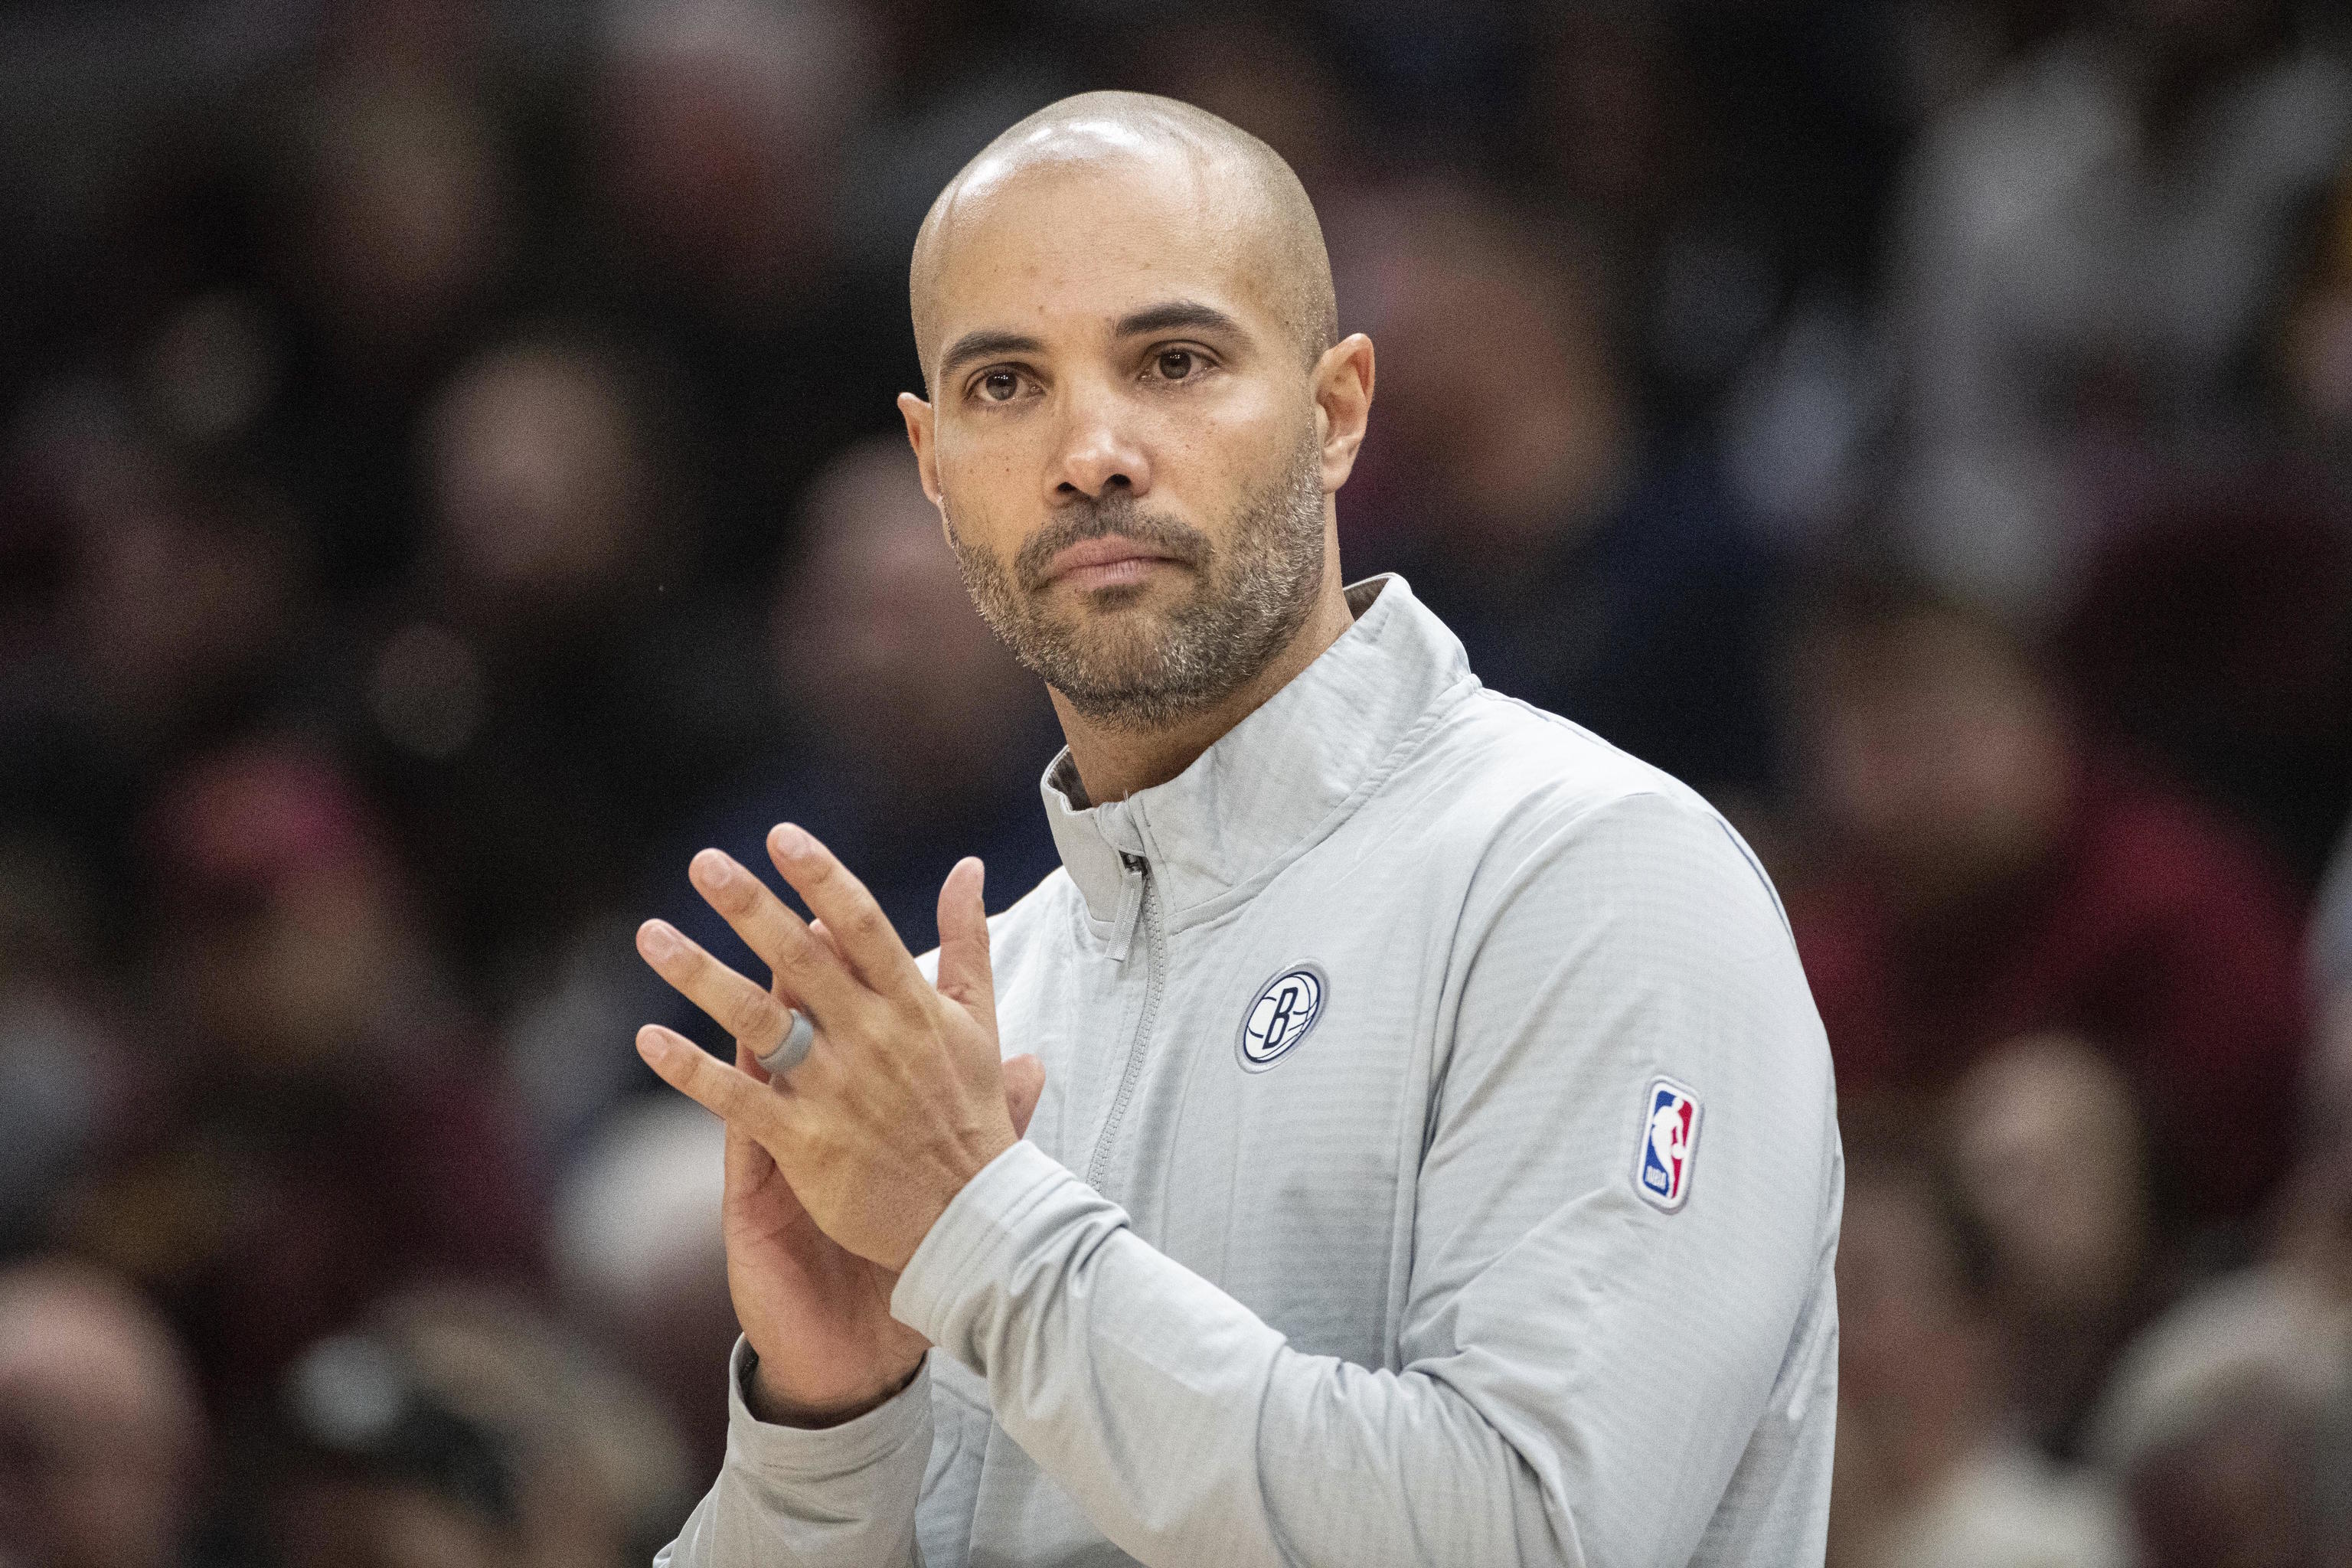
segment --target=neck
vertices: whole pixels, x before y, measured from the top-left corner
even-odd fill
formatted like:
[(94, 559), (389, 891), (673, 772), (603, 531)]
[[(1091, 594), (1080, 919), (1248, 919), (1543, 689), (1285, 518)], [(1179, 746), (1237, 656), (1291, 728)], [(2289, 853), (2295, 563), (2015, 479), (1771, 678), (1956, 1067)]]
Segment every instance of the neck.
[(1258, 675), (1222, 700), (1162, 728), (1137, 729), (1106, 724), (1076, 710), (1058, 690), (1049, 690), (1088, 802), (1097, 804), (1117, 801), (1175, 777), (1223, 736), (1307, 668), (1346, 631), (1353, 622), (1342, 588), (1336, 550), (1327, 549), (1325, 572), (1314, 605), (1292, 638)]

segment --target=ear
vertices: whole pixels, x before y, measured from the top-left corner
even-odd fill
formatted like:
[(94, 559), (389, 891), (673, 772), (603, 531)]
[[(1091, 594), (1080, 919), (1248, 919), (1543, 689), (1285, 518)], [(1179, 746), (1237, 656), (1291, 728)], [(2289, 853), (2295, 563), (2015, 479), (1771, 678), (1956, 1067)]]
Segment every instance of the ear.
[(1351, 334), (1324, 352), (1311, 373), (1321, 453), (1323, 487), (1328, 494), (1347, 483), (1366, 430), (1374, 389), (1375, 362), (1372, 342), (1361, 332)]
[(940, 505), (941, 495), (937, 468), (935, 437), (935, 410), (929, 403), (911, 393), (901, 393), (896, 401), (906, 426), (908, 440), (918, 460), (920, 481), (926, 495), (935, 506)]

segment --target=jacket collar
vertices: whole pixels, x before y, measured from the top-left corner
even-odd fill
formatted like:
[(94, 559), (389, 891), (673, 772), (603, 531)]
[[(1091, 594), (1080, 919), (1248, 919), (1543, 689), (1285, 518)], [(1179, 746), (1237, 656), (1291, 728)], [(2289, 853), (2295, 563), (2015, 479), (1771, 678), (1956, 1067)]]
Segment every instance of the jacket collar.
[(1355, 623), (1306, 669), (1213, 744), (1177, 777), (1117, 802), (1086, 807), (1066, 747), (1056, 756), (1042, 780), (1042, 794), (1059, 856), (1096, 921), (1111, 921), (1121, 905), (1123, 856), (1147, 860), (1166, 909), (1176, 916), (1258, 883), (1335, 828), (1402, 759), (1412, 741), (1476, 685), (1459, 641), (1397, 575), (1369, 578), (1346, 590)]

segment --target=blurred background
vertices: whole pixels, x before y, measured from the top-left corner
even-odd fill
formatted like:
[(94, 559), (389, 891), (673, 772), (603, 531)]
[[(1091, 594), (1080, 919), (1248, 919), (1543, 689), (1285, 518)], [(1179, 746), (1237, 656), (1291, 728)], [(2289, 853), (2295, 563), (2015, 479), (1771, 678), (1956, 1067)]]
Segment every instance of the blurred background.
[(0, 1565), (558, 1565), (644, 1562), (716, 1469), (730, 1322), (716, 1220), (719, 1131), (637, 1066), (633, 1027), (680, 1016), (627, 940), (655, 912), (737, 952), (684, 881), (687, 856), (798, 819), (845, 854), (919, 949), (948, 866), (979, 852), (1000, 905), (1053, 868), (1034, 781), (1058, 741), (1047, 708), (969, 611), (890, 402), (919, 384), (903, 288), (911, 236), (935, 190), (998, 129), (1068, 90), (1124, 85), (1190, 99), (1259, 133), (1295, 163), (1328, 226), (1343, 318), (1381, 352), (1370, 442), (1339, 509), (1349, 574), (1397, 568), (1459, 631), (1489, 684), (1573, 717), (1709, 793), (1780, 880), (1837, 1058), (1849, 1157), (1835, 1565), (2352, 1565), (2352, 15), (2289, 0), (1398, 0), (1192, 6), (1139, 0), (20, 0), (0, 10)]

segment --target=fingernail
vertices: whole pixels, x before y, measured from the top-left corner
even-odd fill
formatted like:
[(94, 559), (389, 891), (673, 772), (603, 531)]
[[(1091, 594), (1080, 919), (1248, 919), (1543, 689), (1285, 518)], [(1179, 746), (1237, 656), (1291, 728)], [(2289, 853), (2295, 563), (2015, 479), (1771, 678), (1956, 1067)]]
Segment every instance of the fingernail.
[(646, 956), (656, 959), (666, 959), (675, 955), (682, 949), (680, 941), (676, 931), (664, 921), (650, 921), (641, 926), (638, 936), (640, 949)]
[(635, 1044), (640, 1056), (651, 1065), (657, 1067), (670, 1053), (672, 1047), (667, 1036), (656, 1026), (649, 1025), (640, 1027), (635, 1037)]
[(813, 841), (807, 833), (793, 824), (779, 824), (772, 835), (772, 841), (779, 853), (796, 858), (807, 855)]
[(724, 885), (730, 875), (730, 867), (727, 857), (717, 848), (707, 848), (696, 854), (689, 865), (689, 875), (699, 886), (715, 889)]

